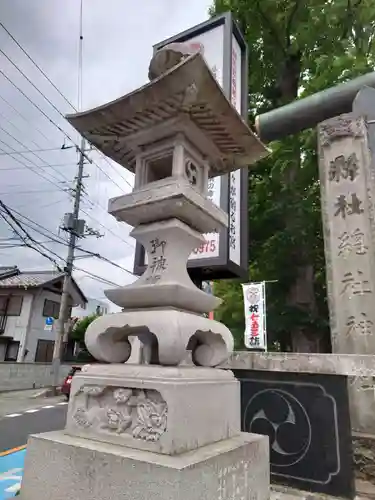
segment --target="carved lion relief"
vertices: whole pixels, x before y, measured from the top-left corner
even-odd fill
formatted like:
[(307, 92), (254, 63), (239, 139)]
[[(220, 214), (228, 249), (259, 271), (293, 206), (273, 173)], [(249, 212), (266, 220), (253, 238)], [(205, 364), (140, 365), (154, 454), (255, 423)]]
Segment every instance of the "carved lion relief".
[(154, 442), (158, 441), (167, 428), (167, 404), (159, 392), (155, 390), (114, 387), (105, 387), (86, 385), (81, 388), (74, 398), (74, 409), (72, 418), (76, 426), (83, 428), (90, 428), (96, 432), (122, 435), (127, 434), (136, 439)]

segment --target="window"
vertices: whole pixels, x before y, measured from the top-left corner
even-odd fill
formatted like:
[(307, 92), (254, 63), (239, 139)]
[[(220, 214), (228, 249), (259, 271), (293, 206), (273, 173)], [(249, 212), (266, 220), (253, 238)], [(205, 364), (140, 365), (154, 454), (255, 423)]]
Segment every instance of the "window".
[(0, 315), (9, 316), (20, 316), (22, 308), (23, 296), (10, 295), (8, 296), (0, 296)]
[(10, 341), (7, 346), (6, 351), (5, 357), (5, 361), (17, 361), (18, 354), (20, 343), (21, 342), (15, 341)]
[(53, 317), (54, 319), (58, 319), (59, 315), (60, 305), (60, 303), (52, 301), (53, 300), (46, 299), (44, 303), (43, 312), (43, 317)]

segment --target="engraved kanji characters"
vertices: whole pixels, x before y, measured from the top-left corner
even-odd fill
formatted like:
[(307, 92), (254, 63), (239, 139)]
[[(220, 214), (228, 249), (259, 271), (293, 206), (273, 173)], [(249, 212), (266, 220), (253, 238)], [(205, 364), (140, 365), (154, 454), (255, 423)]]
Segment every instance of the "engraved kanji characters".
[(167, 268), (167, 261), (164, 255), (165, 250), (167, 243), (165, 240), (161, 240), (157, 237), (150, 241), (152, 260), (149, 266), (151, 271), (151, 275), (146, 280), (149, 284), (154, 284), (160, 280), (162, 274)]
[(353, 315), (349, 316), (346, 326), (348, 327), (347, 331), (347, 335), (355, 334), (354, 335), (358, 334), (364, 336), (368, 336), (366, 335), (372, 334), (373, 328), (374, 325), (372, 321), (368, 319), (366, 314), (362, 312), (357, 317)]
[(337, 201), (336, 199), (335, 207), (336, 211), (334, 212), (334, 216), (342, 215), (341, 216), (344, 220), (347, 215), (362, 214), (364, 211), (362, 207), (361, 208), (362, 202), (357, 196), (356, 193), (352, 193), (350, 201), (347, 200), (345, 195), (341, 195), (337, 196)]
[(344, 155), (337, 156), (333, 161), (330, 161), (328, 176), (329, 180), (339, 182), (341, 178), (350, 180), (354, 181), (358, 174), (359, 166), (357, 157), (355, 153), (353, 153), (347, 157), (346, 159)]
[(164, 255), (164, 251), (166, 246), (166, 241), (162, 240), (158, 240), (160, 239), (157, 236), (156, 238), (150, 241), (151, 247), (151, 254), (155, 254), (159, 247), (161, 250), (162, 255)]
[(339, 242), (338, 247), (338, 256), (342, 256), (347, 257), (353, 253), (360, 255), (366, 255), (368, 248), (365, 243), (365, 236), (363, 232), (358, 228), (351, 233), (344, 231), (338, 238)]
[(347, 293), (351, 296), (356, 296), (361, 295), (368, 294), (372, 293), (369, 282), (368, 280), (364, 279), (364, 275), (362, 271), (357, 271), (357, 273), (347, 272), (344, 275), (342, 282), (343, 287), (340, 295)]

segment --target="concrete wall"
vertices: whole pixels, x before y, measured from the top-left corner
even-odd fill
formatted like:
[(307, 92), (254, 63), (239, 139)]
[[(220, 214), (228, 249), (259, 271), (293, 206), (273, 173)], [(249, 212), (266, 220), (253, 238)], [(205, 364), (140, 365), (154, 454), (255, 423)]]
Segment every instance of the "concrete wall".
[[(51, 383), (52, 379), (51, 370), (51, 364), (37, 363), (22, 363), (0, 362), (0, 391), (23, 390), (28, 389), (48, 387)], [(62, 365), (60, 372), (60, 380), (63, 381), (70, 369), (71, 365)]]

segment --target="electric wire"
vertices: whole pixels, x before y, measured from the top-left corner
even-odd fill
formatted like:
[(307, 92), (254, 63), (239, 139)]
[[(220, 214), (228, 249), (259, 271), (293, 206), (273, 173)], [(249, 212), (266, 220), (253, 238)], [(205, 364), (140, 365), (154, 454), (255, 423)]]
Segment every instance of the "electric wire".
[[(61, 91), (48, 76), (43, 70), (29, 54), (25, 49), (5, 26), (1, 21), (0, 26), (20, 49), (38, 70), (43, 76), (52, 86), (64, 100), (73, 110), (77, 112), (80, 107), (82, 96), (82, 76), (80, 77), (78, 83), (79, 90), (78, 91), (78, 110), (72, 103)], [(127, 184), (132, 188), (132, 186), (126, 178), (117, 170), (100, 150), (95, 146), (94, 147), (98, 153), (115, 172), (120, 175)], [(79, 64), (81, 68), (83, 63), (82, 58), (82, 53), (80, 53), (79, 58)], [(82, 21), (80, 24), (80, 40), (84, 39), (83, 38), (82, 33)], [(80, 17), (82, 20), (82, 10), (83, 6), (81, 4), (80, 13)], [(65, 116), (61, 114), (61, 113), (58, 109), (57, 111), (65, 120)], [(95, 161), (95, 165), (101, 170), (101, 169)], [(13, 61), (10, 62), (14, 65), (16, 64)]]
[[(67, 132), (61, 127), (49, 116), (24, 92), (0, 69), (0, 72), (7, 81), (17, 90), (51, 123), (70, 141), (79, 149), (79, 148), (71, 138)], [(64, 100), (70, 104), (73, 109), (76, 109), (46, 74), (37, 64), (4, 25), (0, 21), (0, 25), (24, 53), (47, 80), (64, 99)], [(35, 85), (4, 51), (0, 50), (6, 58), (38, 92), (53, 108), (56, 111), (65, 119), (65, 117), (60, 111)], [(98, 221), (91, 215), (84, 211), (88, 216), (116, 237), (117, 237), (132, 248), (132, 245), (110, 229)], [(91, 162), (113, 183), (122, 190), (122, 188), (94, 161)], [(54, 184), (51, 180), (45, 177), (22, 162), (19, 163), (33, 172), (38, 174), (46, 180)], [(118, 175), (119, 173), (103, 154), (96, 148), (94, 149), (102, 156), (109, 166), (115, 170)], [(7, 101), (1, 96), (0, 96), (6, 103), (9, 106), (17, 112), (21, 117), (27, 121), (23, 115)], [(6, 152), (2, 150), (4, 155), (8, 155), (16, 161), (12, 152)], [(94, 203), (88, 198), (86, 201), (97, 206), (102, 209), (100, 205)], [(24, 152), (20, 152), (14, 151), (14, 154), (24, 154)], [(132, 187), (130, 183), (123, 177), (122, 177), (129, 186)], [(66, 191), (57, 186), (61, 191), (66, 192)], [(31, 149), (26, 152), (33, 152)], [(31, 159), (24, 158), (28, 161)], [(40, 130), (39, 132), (41, 133), (46, 137)], [(34, 162), (35, 168), (37, 165)], [(50, 166), (48, 163), (45, 166)], [(82, 86), (82, 80), (80, 84)], [(38, 166), (43, 168), (44, 166)]]
[[(42, 244), (40, 244), (25, 230), (23, 226), (13, 214), (11, 210), (7, 207), (8, 206), (1, 201), (3, 200), (0, 200), (0, 206), (12, 220), (16, 225), (18, 227), (22, 230), (25, 235), (32, 243), (36, 244), (42, 248), (44, 250), (51, 253), (51, 254), (64, 261), (64, 259), (53, 251), (46, 247)], [(16, 234), (22, 238), (22, 237), (17, 231)]]
[[(5, 216), (0, 210), (0, 216), (12, 229), (19, 237), (24, 243), (25, 246), (37, 252), (41, 255), (46, 258), (53, 263), (61, 273), (61, 269), (58, 263), (51, 257), (47, 254), (43, 252), (39, 249), (32, 246), (17, 230)], [(60, 256), (59, 259), (63, 260)]]
[[(57, 235), (46, 229), (41, 225), (12, 208), (11, 208), (0, 200), (0, 208), (3, 208), (14, 221), (22, 228), (22, 225), (27, 226), (27, 227), (57, 243), (67, 246), (69, 246), (67, 242)], [(124, 271), (133, 276), (135, 275), (130, 271), (124, 267), (116, 263), (96, 252), (93, 252), (79, 246), (75, 246), (76, 249), (93, 257), (95, 257), (108, 263)], [(23, 221), (22, 222), (13, 214), (16, 214), (19, 218), (23, 218), (30, 222), (28, 224)], [(38, 227), (36, 230), (35, 227), (30, 226), (30, 223)], [(48, 233), (52, 234), (52, 238)], [(22, 229), (25, 233), (27, 232), (23, 229)], [(31, 239), (30, 235), (27, 236)]]

